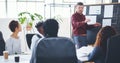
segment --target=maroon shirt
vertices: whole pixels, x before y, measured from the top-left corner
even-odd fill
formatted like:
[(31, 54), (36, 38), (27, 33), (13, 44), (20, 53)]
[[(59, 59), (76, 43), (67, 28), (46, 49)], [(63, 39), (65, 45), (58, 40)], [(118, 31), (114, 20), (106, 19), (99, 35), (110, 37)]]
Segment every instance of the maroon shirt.
[(87, 25), (89, 24), (82, 22), (85, 21), (86, 17), (85, 19), (85, 15), (81, 14), (80, 16), (80, 14), (76, 12), (76, 13), (73, 14), (71, 18), (72, 23), (73, 31), (72, 31), (74, 36), (81, 36), (82, 34), (86, 34), (87, 33), (87, 29), (90, 29), (95, 27), (92, 25)]

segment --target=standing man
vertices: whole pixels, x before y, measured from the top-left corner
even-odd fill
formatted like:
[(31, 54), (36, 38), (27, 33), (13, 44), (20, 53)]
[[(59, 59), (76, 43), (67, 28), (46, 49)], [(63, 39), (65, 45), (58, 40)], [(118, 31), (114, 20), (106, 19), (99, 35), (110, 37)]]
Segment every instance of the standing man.
[(75, 12), (72, 16), (71, 18), (73, 30), (72, 33), (73, 31), (73, 39), (75, 44), (77, 48), (79, 48), (83, 46), (86, 46), (87, 44), (87, 36), (86, 38), (87, 29), (89, 29), (102, 25), (99, 23), (97, 23), (93, 25), (89, 25), (86, 23), (90, 21), (90, 19), (86, 19), (85, 16), (86, 15), (83, 15), (84, 4), (82, 2), (78, 2), (75, 7)]

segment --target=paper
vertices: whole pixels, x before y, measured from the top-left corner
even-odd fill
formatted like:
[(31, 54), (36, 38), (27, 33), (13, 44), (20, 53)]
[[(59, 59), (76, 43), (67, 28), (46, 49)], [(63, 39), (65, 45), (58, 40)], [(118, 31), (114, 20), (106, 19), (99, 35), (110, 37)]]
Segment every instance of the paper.
[(104, 17), (113, 17), (113, 5), (105, 5), (104, 12)]
[(101, 6), (90, 6), (89, 14), (101, 14)]
[(96, 16), (86, 16), (86, 19), (90, 19), (90, 22), (87, 22), (88, 25), (92, 25), (96, 23)]
[(92, 46), (84, 46), (79, 49), (76, 49), (76, 53), (78, 54), (76, 54), (78, 59), (82, 61), (88, 61), (88, 55), (93, 51), (94, 47)]
[(107, 26), (111, 26), (111, 19), (103, 19), (102, 26), (103, 27)]

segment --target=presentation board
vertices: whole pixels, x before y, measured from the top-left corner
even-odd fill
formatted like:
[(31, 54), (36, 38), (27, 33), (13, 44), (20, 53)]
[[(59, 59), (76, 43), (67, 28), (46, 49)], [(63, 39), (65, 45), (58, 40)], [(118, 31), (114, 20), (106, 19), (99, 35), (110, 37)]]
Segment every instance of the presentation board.
[[(109, 25), (110, 26), (114, 27), (117, 32), (120, 33), (120, 3), (114, 3), (110, 4), (101, 4), (91, 5), (87, 5), (85, 6), (87, 10), (86, 11), (86, 15), (89, 16), (96, 16), (96, 22), (97, 22), (101, 23), (102, 27)], [(91, 22), (92, 23), (93, 23), (92, 19)], [(94, 19), (91, 17), (90, 17), (90, 18)]]

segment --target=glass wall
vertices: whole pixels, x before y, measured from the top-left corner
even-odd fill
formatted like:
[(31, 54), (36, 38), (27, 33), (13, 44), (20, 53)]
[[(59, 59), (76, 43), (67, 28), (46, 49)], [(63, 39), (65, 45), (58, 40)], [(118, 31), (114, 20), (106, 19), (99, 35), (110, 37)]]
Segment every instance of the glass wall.
[[(20, 13), (21, 12), (27, 11), (33, 13), (35, 12), (41, 14), (42, 16), (44, 16), (44, 2), (21, 2), (16, 0), (6, 0), (6, 1), (5, 0), (0, 0), (0, 8), (1, 8), (1, 11), (0, 11), (0, 18), (17, 18), (19, 12)], [(6, 2), (7, 1), (7, 2)]]
[(70, 28), (71, 24), (70, 19), (72, 11), (71, 6), (72, 5), (67, 5), (58, 4), (54, 5), (48, 5), (46, 6), (51, 6), (50, 9), (51, 7), (50, 11), (50, 15), (51, 13), (50, 18), (56, 18), (58, 20), (60, 27), (59, 26), (59, 31), (58, 35), (61, 36), (67, 37), (71, 37), (71, 33), (72, 35), (71, 30), (71, 26)]
[[(0, 0), (0, 7), (1, 9), (0, 14), (0, 18), (9, 17), (7, 18), (17, 17), (17, 16), (19, 12), (27, 11), (32, 13), (36, 12), (40, 14), (45, 17), (48, 17), (50, 15), (45, 16), (45, 15), (47, 12), (45, 14), (45, 9), (44, 11), (45, 5), (46, 4), (76, 4), (76, 2), (80, 2), (80, 1), (84, 3), (85, 4), (89, 4), (104, 3), (109, 3), (112, 1), (110, 0), (91, 0), (93, 1), (89, 0)], [(46, 9), (47, 7), (49, 12), (49, 9), (47, 6)]]
[(2, 18), (6, 17), (6, 5), (5, 0), (0, 0), (0, 18)]

